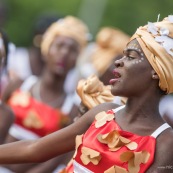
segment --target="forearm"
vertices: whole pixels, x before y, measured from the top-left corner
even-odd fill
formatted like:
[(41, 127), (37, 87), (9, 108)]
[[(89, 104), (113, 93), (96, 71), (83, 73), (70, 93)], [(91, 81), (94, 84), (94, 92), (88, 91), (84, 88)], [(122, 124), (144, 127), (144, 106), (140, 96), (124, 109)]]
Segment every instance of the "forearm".
[(29, 163), (36, 162), (36, 160), (34, 158), (34, 150), (30, 148), (32, 148), (32, 141), (18, 141), (20, 142), (15, 142), (3, 145), (0, 145), (0, 164), (8, 164), (25, 163)]
[(25, 173), (45, 173), (52, 172), (60, 165), (66, 165), (72, 157), (74, 153), (75, 152), (71, 152), (66, 154), (65, 154), (52, 159), (48, 161), (41, 164), (39, 164), (28, 171)]
[(72, 124), (67, 127), (60, 130), (44, 137), (37, 140), (23, 141), (15, 142), (3, 145), (0, 146), (0, 164), (4, 164), (29, 163), (38, 163), (43, 162), (60, 155), (66, 153), (75, 149), (75, 139), (76, 135), (80, 135), (84, 133), (89, 126), (92, 119), (88, 120), (89, 115), (88, 115), (81, 117), (78, 121)]

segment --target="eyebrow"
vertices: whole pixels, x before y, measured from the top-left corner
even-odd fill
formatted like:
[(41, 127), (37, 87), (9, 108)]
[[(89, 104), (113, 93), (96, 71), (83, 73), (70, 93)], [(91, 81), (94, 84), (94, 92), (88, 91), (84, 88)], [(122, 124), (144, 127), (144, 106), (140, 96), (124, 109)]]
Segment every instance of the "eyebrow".
[(123, 53), (128, 53), (126, 52), (134, 51), (140, 55), (142, 51), (138, 51), (139, 49), (140, 48), (136, 49), (133, 48), (134, 49), (130, 48), (127, 48), (123, 50)]

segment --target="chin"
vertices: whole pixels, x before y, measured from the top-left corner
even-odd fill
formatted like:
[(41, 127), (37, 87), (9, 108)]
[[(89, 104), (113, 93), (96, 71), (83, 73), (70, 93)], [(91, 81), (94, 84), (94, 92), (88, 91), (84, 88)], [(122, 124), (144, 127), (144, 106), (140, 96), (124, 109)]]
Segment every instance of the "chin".
[(57, 68), (53, 70), (53, 73), (56, 75), (61, 76), (65, 76), (66, 74), (64, 69), (57, 69)]
[(121, 96), (122, 92), (123, 91), (117, 88), (114, 88), (112, 85), (111, 90), (112, 95), (117, 96)]
[(124, 89), (126, 88), (114, 86), (111, 86), (111, 91), (112, 95), (117, 96), (123, 97), (127, 97), (128, 93), (124, 91), (128, 91)]

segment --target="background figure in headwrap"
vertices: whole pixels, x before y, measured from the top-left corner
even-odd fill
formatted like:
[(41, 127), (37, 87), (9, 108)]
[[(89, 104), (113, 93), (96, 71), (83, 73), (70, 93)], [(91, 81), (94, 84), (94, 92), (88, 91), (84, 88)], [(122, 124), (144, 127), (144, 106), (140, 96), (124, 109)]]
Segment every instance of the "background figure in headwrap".
[(19, 80), (19, 82), (22, 82), (31, 75), (33, 75), (40, 76), (44, 67), (44, 62), (42, 56), (43, 56), (41, 52), (41, 43), (42, 37), (47, 28), (54, 22), (61, 18), (61, 17), (56, 14), (52, 14), (48, 13), (49, 14), (43, 14), (39, 15), (31, 25), (33, 25), (31, 31), (31, 39), (32, 37), (31, 44), (27, 47), (15, 47), (15, 49), (12, 56), (9, 58), (8, 69), (10, 80)]
[(0, 28), (0, 144), (4, 143), (5, 140), (8, 133), (8, 131), (14, 120), (14, 117), (12, 112), (8, 106), (4, 103), (1, 100), (1, 96), (3, 92), (5, 86), (8, 79), (7, 73), (6, 72), (6, 68), (8, 60), (9, 48), (9, 42), (6, 33), (2, 30)]
[[(96, 36), (96, 40), (94, 45), (88, 50), (84, 51), (81, 55), (81, 59), (79, 59), (79, 70), (83, 79), (95, 73), (104, 84), (105, 85), (109, 85), (109, 80), (112, 75), (112, 77), (114, 76), (112, 72), (114, 66), (113, 62), (118, 59), (120, 59), (123, 55), (123, 50), (130, 38), (126, 33), (116, 28), (110, 27), (105, 27), (101, 28)], [(114, 102), (121, 105), (125, 103), (126, 98), (121, 98), (117, 96), (118, 97), (114, 97)], [(85, 59), (83, 63), (82, 58)]]
[[(89, 111), (71, 125), (56, 132), (37, 140), (22, 141), (0, 146), (0, 163), (22, 163), (41, 162), (70, 151), (76, 149), (72, 160), (74, 168), (73, 172), (78, 173), (84, 172), (97, 173), (113, 173), (118, 172), (129, 173), (166, 172), (171, 172), (173, 156), (171, 149), (173, 145), (173, 129), (164, 121), (159, 113), (159, 101), (165, 94), (173, 92), (173, 64), (172, 45), (173, 37), (172, 33), (173, 29), (173, 15), (160, 22), (153, 23), (139, 28), (125, 48), (123, 57), (115, 62), (114, 76), (110, 81), (112, 94), (128, 98), (126, 104), (119, 107), (114, 103), (106, 103), (100, 104)], [(20, 149), (20, 153), (15, 151)], [(13, 157), (10, 156), (13, 152)]]
[[(41, 45), (41, 49), (45, 66), (43, 73), (39, 78), (35, 76), (31, 76), (25, 80), (19, 88), (18, 87), (14, 88), (15, 84), (13, 86), (9, 85), (3, 97), (6, 102), (10, 105), (14, 112), (16, 117), (15, 123), (11, 128), (9, 132), (10, 133), (7, 142), (12, 142), (17, 140), (28, 139), (37, 139), (60, 129), (68, 125), (73, 122), (73, 118), (77, 115), (78, 111), (77, 107), (74, 104), (74, 91), (69, 93), (64, 86), (67, 75), (75, 66), (77, 60), (79, 55), (82, 50), (87, 44), (87, 39), (88, 29), (86, 25), (79, 19), (72, 16), (68, 16), (55, 22), (48, 28), (43, 37)], [(48, 167), (46, 167), (46, 162), (43, 166), (42, 170), (52, 171), (55, 169), (59, 162), (54, 160), (47, 163)], [(18, 171), (25, 172), (33, 165), (20, 165), (15, 167), (14, 165), (10, 166), (13, 171)], [(39, 168), (35, 167), (34, 169), (30, 170), (33, 173), (34, 171), (38, 173), (43, 171)], [(60, 162), (62, 162), (68, 159), (68, 155), (65, 155), (64, 158), (62, 156)], [(72, 87), (70, 83), (68, 83), (68, 87)]]

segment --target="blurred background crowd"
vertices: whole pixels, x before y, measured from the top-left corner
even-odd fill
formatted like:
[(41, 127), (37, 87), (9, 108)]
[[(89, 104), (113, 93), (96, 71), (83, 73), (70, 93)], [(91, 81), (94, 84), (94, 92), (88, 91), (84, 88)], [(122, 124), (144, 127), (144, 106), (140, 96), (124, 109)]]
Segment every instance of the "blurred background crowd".
[[(78, 118), (78, 111), (82, 114), (82, 104), (80, 108), (80, 98), (86, 104), (84, 108), (89, 109), (94, 106), (90, 105), (90, 97), (84, 98), (82, 89), (78, 87), (78, 96), (76, 92), (76, 88), (79, 80), (89, 78), (92, 87), (95, 87), (98, 82), (94, 75), (96, 75), (104, 85), (109, 85), (109, 79), (112, 74), (113, 62), (122, 57), (123, 49), (129, 40), (130, 36), (138, 26), (146, 24), (148, 21), (153, 22), (158, 20), (172, 13), (172, 0), (165, 0), (141, 1), (135, 0), (131, 1), (113, 0), (58, 0), (0, 0), (0, 28), (7, 34), (8, 38), (3, 39), (3, 32), (0, 33), (1, 38), (5, 41), (10, 40), (6, 47), (6, 64), (1, 64), (1, 81), (0, 90), (3, 103), (7, 103), (9, 108), (1, 104), (0, 110), (0, 114), (7, 114), (5, 121), (1, 116), (0, 130), (2, 134), (0, 134), (1, 143), (6, 143), (26, 139), (35, 139), (44, 136), (68, 125)], [(1, 165), (0, 169), (0, 173), (22, 172), (31, 173), (57, 172), (62, 169), (72, 156), (72, 152), (66, 155), (51, 160), (43, 164)], [(173, 127), (173, 95), (171, 94), (162, 99), (160, 105), (160, 112), (164, 119)], [(120, 105), (125, 104), (126, 98), (115, 97), (113, 101)], [(107, 95), (110, 98), (103, 99), (93, 105), (110, 100), (111, 96)], [(66, 38), (67, 37), (74, 40), (73, 41)], [(6, 66), (5, 70), (2, 65)], [(48, 119), (46, 115), (50, 115)]]

